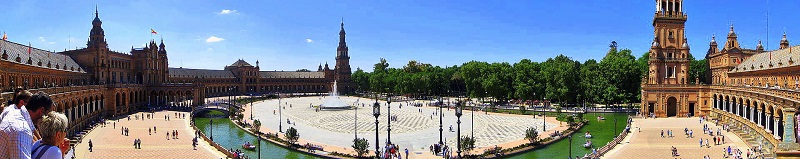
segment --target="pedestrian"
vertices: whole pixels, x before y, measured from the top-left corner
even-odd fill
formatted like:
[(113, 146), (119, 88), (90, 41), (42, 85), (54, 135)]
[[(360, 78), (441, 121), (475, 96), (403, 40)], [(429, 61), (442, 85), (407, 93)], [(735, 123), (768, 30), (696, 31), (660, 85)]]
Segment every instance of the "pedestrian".
[(116, 123), (115, 125), (116, 122), (113, 123), (113, 127), (115, 130), (116, 126), (115, 128)]
[(169, 140), (169, 132), (167, 132), (166, 135), (167, 140)]
[(700, 142), (700, 147), (701, 147), (705, 146), (703, 144), (703, 140), (701, 138), (700, 140), (699, 144)]
[(148, 128), (148, 131), (149, 135), (152, 135), (152, 132), (150, 128)]
[(664, 130), (661, 130), (661, 137), (664, 138)]
[(91, 152), (93, 151), (93, 144), (91, 138), (88, 143), (90, 153)]
[(722, 136), (722, 144), (725, 144), (725, 136)]
[(405, 148), (406, 159), (407, 157), (408, 159), (409, 153), (409, 152), (407, 148)]

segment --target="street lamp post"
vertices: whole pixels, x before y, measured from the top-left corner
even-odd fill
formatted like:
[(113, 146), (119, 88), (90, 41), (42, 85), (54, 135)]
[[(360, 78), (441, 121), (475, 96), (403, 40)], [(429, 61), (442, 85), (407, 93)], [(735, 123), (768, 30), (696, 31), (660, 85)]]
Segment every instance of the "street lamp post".
[(460, 125), (461, 121), (460, 120), (461, 115), (462, 117), (462, 112), (461, 103), (459, 102), (458, 104), (457, 102), (455, 114), (457, 118), (457, 124), (458, 128), (457, 133), (458, 137), (457, 135), (457, 154), (459, 159), (461, 158), (461, 146)]
[[(278, 105), (280, 105), (278, 106), (279, 112), (279, 132), (283, 133), (282, 130), (282, 109), (281, 104), (280, 106), (281, 101), (280, 93), (278, 93), (278, 100), (279, 98), (278, 102), (279, 101)], [(279, 88), (280, 90), (280, 87)]]
[[(440, 115), (440, 124), (439, 128), (440, 134), (440, 139), (439, 144), (442, 145), (443, 143), (442, 139), (443, 139), (442, 135), (443, 131), (442, 115), (443, 111), (442, 113), (442, 106), (437, 103), (437, 107), (439, 107), (439, 112), (438, 112)], [(442, 98), (440, 95), (440, 101), (438, 102), (442, 102)]]
[(569, 156), (573, 156), (570, 154), (572, 154), (572, 150), (571, 152), (572, 146), (572, 135), (567, 136), (569, 137), (569, 144), (570, 142), (569, 149)]
[(210, 138), (213, 142), (214, 139), (213, 138), (213, 119), (210, 119)]
[(354, 124), (355, 129), (354, 127), (354, 133), (355, 139), (358, 139), (357, 134), (357, 129), (358, 127), (357, 122), (358, 124), (357, 119), (357, 109), (358, 111), (357, 103), (355, 107), (354, 106), (355, 112), (354, 110), (355, 114), (354, 112), (355, 117)]
[(375, 158), (379, 158), (379, 141), (378, 134), (379, 136), (378, 118), (380, 114), (380, 105), (377, 101), (377, 97), (376, 100), (376, 101), (373, 106), (373, 114), (375, 118), (376, 133), (375, 148)]
[(541, 102), (540, 102), (542, 105), (542, 111), (543, 115), (542, 120), (543, 118), (543, 122), (542, 126), (543, 126), (542, 130), (544, 130), (541, 132), (545, 132), (546, 130), (546, 117), (545, 102), (543, 102), (547, 100), (546, 99), (545, 97), (544, 100)]
[(387, 132), (388, 132), (387, 136), (387, 140), (388, 144), (391, 144), (391, 122), (392, 118), (391, 113), (391, 94), (387, 94), (387, 114), (388, 118), (387, 123)]

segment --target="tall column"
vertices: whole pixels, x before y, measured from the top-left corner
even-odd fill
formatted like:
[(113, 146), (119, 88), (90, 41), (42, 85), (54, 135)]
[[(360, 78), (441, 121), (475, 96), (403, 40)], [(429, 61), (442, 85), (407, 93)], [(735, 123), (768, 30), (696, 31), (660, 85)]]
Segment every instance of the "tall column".
[(788, 150), (792, 150), (792, 151), (800, 149), (800, 144), (796, 143), (795, 126), (795, 114), (796, 110), (793, 108), (784, 108), (783, 111), (783, 124), (784, 130), (782, 138), (783, 138), (782, 142), (778, 145), (779, 150), (788, 151)]
[(760, 124), (762, 119), (761, 112), (761, 110), (757, 110), (756, 113), (756, 125), (761, 126), (761, 124)]
[(728, 109), (727, 102), (723, 100), (724, 101), (721, 101), (724, 111), (728, 112)]

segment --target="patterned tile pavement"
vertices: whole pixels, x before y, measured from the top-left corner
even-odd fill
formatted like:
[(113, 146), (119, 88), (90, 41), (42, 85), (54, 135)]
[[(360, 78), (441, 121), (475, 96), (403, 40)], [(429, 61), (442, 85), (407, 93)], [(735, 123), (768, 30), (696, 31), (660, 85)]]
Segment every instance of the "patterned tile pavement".
[[(192, 149), (192, 140), (194, 132), (189, 123), (189, 114), (184, 112), (176, 112), (180, 115), (186, 114), (186, 119), (182, 119), (176, 118), (174, 111), (160, 111), (153, 114), (154, 118), (141, 120), (141, 116), (146, 113), (138, 113), (130, 115), (130, 121), (125, 117), (118, 120), (114, 120), (108, 121), (105, 127), (101, 126), (95, 128), (76, 146), (75, 157), (81, 159), (126, 159), (135, 158), (139, 159), (154, 158), (183, 158), (192, 159), (225, 158), (224, 154), (218, 151), (201, 139), (196, 151)], [(167, 138), (167, 132), (178, 130), (178, 139)], [(141, 149), (134, 149), (133, 142), (137, 138), (142, 139)], [(121, 127), (129, 128), (129, 136), (121, 135)], [(93, 152), (88, 152), (88, 142), (90, 139), (94, 145)], [(155, 125), (157, 132), (153, 132), (151, 136), (148, 132), (148, 128), (153, 128)], [(169, 121), (165, 121), (165, 115), (169, 115)], [(136, 120), (137, 114), (140, 119)]]
[[(713, 138), (711, 135), (702, 133), (703, 125), (706, 124), (713, 130), (715, 135), (719, 127), (712, 122), (705, 121), (701, 123), (699, 118), (696, 117), (692, 118), (668, 118), (644, 119), (638, 118), (634, 120), (632, 127), (632, 133), (624, 139), (622, 143), (607, 153), (603, 158), (618, 159), (666, 158), (702, 158), (707, 155), (713, 158), (723, 158), (723, 150), (729, 146), (733, 149), (742, 149), (744, 157), (748, 147), (746, 143), (740, 138), (731, 132), (722, 132), (726, 143), (719, 145), (714, 145)], [(666, 137), (661, 137), (661, 130), (665, 131), (670, 130), (674, 131), (672, 138)], [(690, 138), (683, 134), (685, 127), (693, 131), (694, 137)], [(672, 156), (671, 150), (672, 146), (676, 147), (680, 156)], [(711, 142), (710, 146), (700, 146), (701, 138), (705, 145), (706, 139)]]

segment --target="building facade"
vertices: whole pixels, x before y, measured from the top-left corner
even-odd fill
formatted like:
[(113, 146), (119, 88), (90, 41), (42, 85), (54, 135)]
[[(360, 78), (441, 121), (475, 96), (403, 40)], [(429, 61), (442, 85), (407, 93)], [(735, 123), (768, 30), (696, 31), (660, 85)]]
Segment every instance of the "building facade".
[(5, 40), (0, 40), (0, 100), (10, 100), (14, 88), (22, 87), (34, 93), (42, 91), (50, 94), (56, 106), (53, 110), (66, 114), (70, 121), (70, 132), (78, 132), (100, 117), (109, 117), (130, 113), (136, 110), (159, 106), (170, 106), (188, 108), (205, 104), (205, 97), (233, 95), (258, 95), (272, 93), (328, 93), (332, 91), (333, 85), (337, 83), (338, 93), (352, 93), (355, 88), (350, 78), (349, 54), (345, 39), (344, 23), (341, 24), (340, 41), (336, 54), (336, 66), (332, 69), (326, 64), (313, 72), (281, 71), (260, 71), (258, 60), (254, 66), (243, 60), (239, 60), (221, 70), (214, 70), (179, 68), (170, 68), (168, 62), (168, 54), (163, 38), (158, 45), (153, 39), (144, 48), (133, 48), (127, 53), (109, 50), (98, 11), (96, 12), (85, 48), (59, 52), (44, 50)]
[[(712, 36), (706, 56), (709, 66), (708, 84), (701, 82), (697, 79), (687, 79), (689, 70), (689, 46), (686, 42), (684, 27), (687, 17), (682, 8), (683, 0), (656, 0), (656, 10), (653, 22), (655, 37), (651, 44), (649, 64), (649, 74), (643, 79), (642, 88), (641, 114), (652, 114), (657, 117), (671, 117), (704, 116), (719, 120), (721, 124), (727, 124), (741, 137), (752, 146), (762, 145), (770, 155), (785, 156), (798, 156), (792, 153), (799, 149), (797, 138), (797, 124), (800, 119), (795, 113), (800, 105), (800, 65), (793, 60), (800, 58), (800, 52), (795, 52), (800, 46), (791, 46), (784, 33), (777, 50), (766, 50), (759, 39), (755, 49), (742, 48), (732, 24), (722, 47), (717, 45), (716, 36)], [(698, 84), (688, 84), (687, 80), (696, 80)]]

